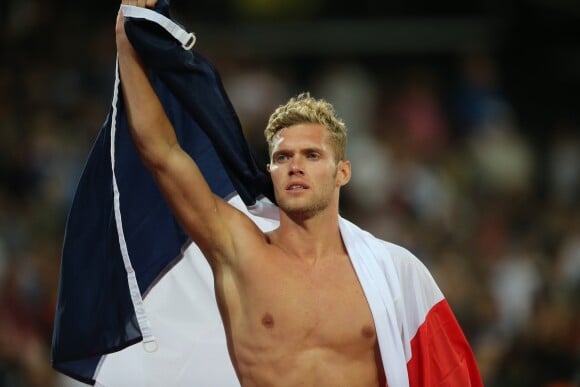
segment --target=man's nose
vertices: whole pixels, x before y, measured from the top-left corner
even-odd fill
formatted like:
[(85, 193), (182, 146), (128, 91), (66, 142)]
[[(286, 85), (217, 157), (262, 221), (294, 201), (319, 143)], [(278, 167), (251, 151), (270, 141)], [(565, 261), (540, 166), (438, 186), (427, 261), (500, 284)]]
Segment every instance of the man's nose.
[(293, 158), (290, 167), (290, 175), (293, 175), (298, 174), (303, 175), (304, 173), (302, 166), (302, 164), (299, 158)]

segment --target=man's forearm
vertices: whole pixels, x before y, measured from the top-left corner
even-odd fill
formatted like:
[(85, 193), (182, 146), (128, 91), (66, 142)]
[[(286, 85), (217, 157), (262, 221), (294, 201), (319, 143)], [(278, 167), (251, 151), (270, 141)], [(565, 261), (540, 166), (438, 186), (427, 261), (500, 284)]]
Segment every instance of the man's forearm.
[(143, 160), (148, 166), (152, 166), (161, 161), (169, 150), (178, 143), (172, 126), (150, 82), (140, 58), (125, 35), (123, 18), (120, 14), (117, 24), (117, 47), (119, 67), (122, 88), (131, 134), (137, 148)]

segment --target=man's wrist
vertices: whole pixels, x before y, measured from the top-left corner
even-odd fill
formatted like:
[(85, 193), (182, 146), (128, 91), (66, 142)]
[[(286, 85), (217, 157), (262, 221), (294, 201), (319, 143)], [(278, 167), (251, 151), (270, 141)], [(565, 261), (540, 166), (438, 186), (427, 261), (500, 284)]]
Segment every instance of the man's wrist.
[(121, 34), (123, 35), (118, 35), (116, 41), (117, 46), (117, 50), (119, 54), (132, 54), (136, 53), (132, 45), (126, 36), (127, 35)]

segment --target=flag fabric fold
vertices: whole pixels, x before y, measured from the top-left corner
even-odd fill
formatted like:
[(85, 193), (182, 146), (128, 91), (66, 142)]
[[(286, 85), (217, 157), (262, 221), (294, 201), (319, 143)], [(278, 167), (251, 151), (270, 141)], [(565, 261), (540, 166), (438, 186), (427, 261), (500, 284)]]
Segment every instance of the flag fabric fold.
[[(240, 386), (228, 355), (225, 334), (214, 296), (211, 270), (197, 247), (192, 243), (174, 218), (149, 173), (141, 163), (131, 140), (117, 76), (111, 109), (86, 162), (69, 215), (63, 247), (59, 293), (52, 346), (53, 368), (85, 383), (109, 387), (134, 385), (209, 386), (233, 387)], [(181, 145), (197, 163), (213, 192), (246, 214), (264, 231), (278, 227), (270, 177), (257, 164), (245, 139), (235, 112), (212, 65), (198, 53), (184, 48), (193, 36), (172, 22), (169, 28), (146, 14), (153, 11), (170, 20), (167, 0), (159, 0), (154, 11), (131, 7), (126, 20), (127, 35), (147, 67), (152, 84), (175, 130)], [(438, 385), (445, 386), (482, 386), (473, 354), (450, 308), (425, 266), (409, 252), (395, 245), (379, 240), (341, 217), (340, 231), (373, 315), (388, 386), (395, 387)]]

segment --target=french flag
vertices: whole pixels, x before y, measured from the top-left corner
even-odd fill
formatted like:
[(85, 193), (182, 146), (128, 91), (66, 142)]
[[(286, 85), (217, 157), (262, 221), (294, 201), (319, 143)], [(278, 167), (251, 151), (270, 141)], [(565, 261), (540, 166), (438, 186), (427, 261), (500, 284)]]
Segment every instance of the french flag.
[[(227, 349), (225, 333), (214, 296), (212, 273), (207, 262), (176, 221), (149, 172), (142, 164), (131, 141), (117, 74), (111, 108), (85, 165), (68, 218), (63, 248), (59, 291), (52, 345), (52, 360), (54, 369), (86, 384), (110, 387), (121, 386), (239, 386)], [(265, 232), (278, 226), (270, 178), (259, 165), (245, 139), (237, 116), (212, 65), (198, 53), (191, 50), (196, 38), (169, 18), (169, 0), (159, 0), (154, 10), (122, 5), (128, 37), (146, 65), (154, 88), (162, 103), (182, 146), (196, 162), (214, 193), (247, 214)], [(388, 385), (392, 387), (421, 386), (482, 386), (473, 354), (449, 306), (424, 265), (406, 250), (377, 239), (341, 217), (341, 233), (373, 315)]]

